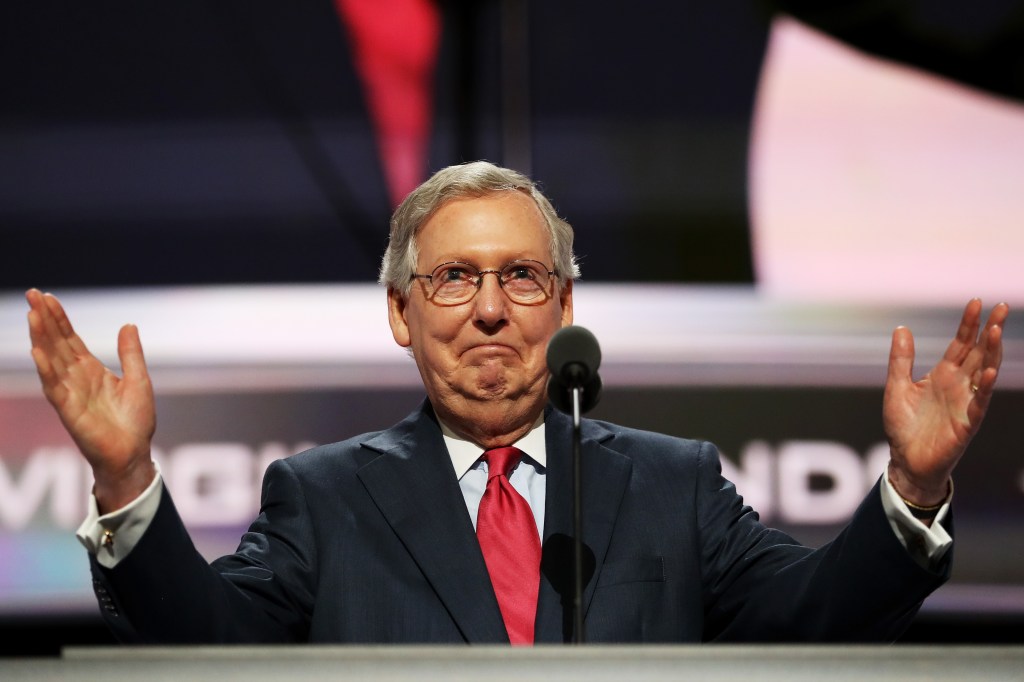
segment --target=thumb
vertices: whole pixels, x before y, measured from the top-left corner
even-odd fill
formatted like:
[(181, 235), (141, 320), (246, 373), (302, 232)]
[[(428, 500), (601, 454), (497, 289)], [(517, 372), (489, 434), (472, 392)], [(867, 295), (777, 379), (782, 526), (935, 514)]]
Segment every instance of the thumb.
[(138, 329), (134, 324), (126, 324), (120, 329), (118, 337), (118, 354), (124, 378), (136, 381), (150, 381)]
[(888, 367), (887, 386), (903, 384), (912, 382), (913, 365), (915, 356), (914, 339), (910, 330), (906, 327), (901, 325), (893, 331)]

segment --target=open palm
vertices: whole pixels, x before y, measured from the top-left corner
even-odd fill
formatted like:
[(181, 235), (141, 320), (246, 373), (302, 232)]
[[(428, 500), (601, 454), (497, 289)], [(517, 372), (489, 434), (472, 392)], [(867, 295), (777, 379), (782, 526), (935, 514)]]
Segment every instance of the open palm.
[(1002, 355), (1002, 325), (1009, 312), (1005, 303), (995, 306), (979, 336), (982, 303), (975, 298), (966, 306), (957, 334), (936, 366), (919, 381), (913, 381), (914, 341), (909, 329), (901, 327), (894, 331), (883, 408), (884, 428), (890, 443), (892, 462), (890, 474), (894, 484), (903, 496), (922, 505), (934, 504), (945, 496), (949, 477), (984, 418), (995, 386)]
[(137, 328), (128, 324), (119, 331), (118, 350), (123, 376), (119, 377), (107, 368), (91, 353), (74, 330), (61, 305), (55, 297), (32, 289), (26, 294), (31, 308), (28, 315), (33, 357), (45, 395), (56, 410), (63, 424), (93, 469), (96, 482), (96, 497), (102, 507), (118, 508), (132, 499), (152, 480), (151, 442), (156, 422), (154, 396), (143, 354)]

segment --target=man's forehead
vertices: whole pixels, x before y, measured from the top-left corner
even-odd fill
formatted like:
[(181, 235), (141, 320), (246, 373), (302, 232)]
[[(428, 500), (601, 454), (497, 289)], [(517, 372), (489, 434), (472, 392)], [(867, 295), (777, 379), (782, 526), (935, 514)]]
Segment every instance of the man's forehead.
[(540, 207), (530, 194), (520, 189), (511, 188), (493, 190), (480, 194), (454, 195), (439, 202), (428, 218), (423, 221), (419, 227), (420, 231), (440, 213), (449, 213), (454, 207), (470, 207), (499, 202), (507, 202), (520, 205), (524, 209), (532, 212), (536, 211), (536, 216), (543, 222), (544, 218)]
[(546, 255), (550, 250), (550, 234), (543, 215), (533, 198), (517, 190), (500, 190), (480, 196), (455, 197), (444, 202), (420, 227), (417, 233), (417, 246), (421, 254), (440, 251), (450, 255), (460, 252), (508, 250), (525, 252), (539, 249)]

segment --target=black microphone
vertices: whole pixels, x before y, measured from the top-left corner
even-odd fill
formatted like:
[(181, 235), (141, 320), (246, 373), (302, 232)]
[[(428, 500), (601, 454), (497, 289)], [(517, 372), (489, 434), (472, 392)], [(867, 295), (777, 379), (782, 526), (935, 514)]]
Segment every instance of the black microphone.
[(591, 552), (591, 569), (587, 576), (586, 555), (583, 539), (582, 485), (581, 414), (596, 406), (601, 393), (601, 381), (597, 372), (601, 359), (600, 348), (594, 335), (586, 329), (578, 326), (569, 326), (558, 330), (550, 340), (546, 355), (549, 371), (548, 396), (556, 408), (571, 415), (573, 420), (572, 439), (572, 500), (573, 536), (572, 622), (573, 641), (578, 644), (585, 643), (585, 626), (583, 618), (583, 588), (593, 571), (593, 556)]
[(569, 326), (558, 330), (552, 337), (547, 348), (547, 363), (551, 375), (548, 386), (548, 396), (555, 407), (563, 412), (572, 413), (572, 389), (581, 388), (581, 413), (591, 410), (599, 401), (602, 385), (598, 372), (601, 360), (600, 348), (596, 338), (591, 332), (581, 326)]

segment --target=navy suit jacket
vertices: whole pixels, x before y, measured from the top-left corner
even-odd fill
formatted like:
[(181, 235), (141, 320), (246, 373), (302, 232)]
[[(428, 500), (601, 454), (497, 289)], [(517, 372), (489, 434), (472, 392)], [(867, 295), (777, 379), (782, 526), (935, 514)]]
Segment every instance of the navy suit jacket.
[[(316, 448), (271, 465), (264, 480), (262, 509), (235, 553), (208, 565), (193, 546), (166, 489), (154, 520), (133, 551), (112, 570), (93, 563), (94, 580), (106, 621), (123, 641), (198, 642), (502, 643), (508, 640), (469, 515), (436, 420), (428, 403), (391, 429)], [(710, 445), (585, 419), (582, 428), (584, 540), (588, 562), (584, 600), (588, 642), (696, 642), (704, 640), (778, 641), (891, 640), (898, 636), (925, 597), (948, 576), (948, 557), (937, 573), (920, 568), (909, 556), (888, 525), (876, 486), (837, 539), (819, 550), (806, 549), (781, 532), (765, 528), (720, 473), (717, 451)], [(546, 415), (548, 462), (542, 574), (536, 628), (538, 643), (571, 640), (571, 420), (553, 410)]]

